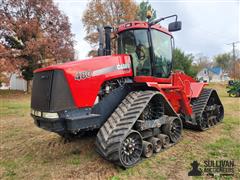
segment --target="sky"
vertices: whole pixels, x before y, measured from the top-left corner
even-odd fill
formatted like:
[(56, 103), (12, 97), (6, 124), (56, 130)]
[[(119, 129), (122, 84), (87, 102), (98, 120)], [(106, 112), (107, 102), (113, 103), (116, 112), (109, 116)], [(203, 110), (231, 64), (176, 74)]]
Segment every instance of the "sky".
[[(240, 0), (174, 0), (149, 0), (150, 3), (157, 12), (157, 17), (162, 17), (174, 14), (178, 14), (178, 20), (182, 21), (182, 30), (173, 33), (175, 40), (175, 46), (187, 53), (204, 56), (211, 58), (218, 54), (232, 51), (232, 46), (227, 44), (240, 40)], [(84, 0), (53, 0), (58, 5), (59, 9), (67, 15), (71, 24), (71, 29), (74, 35), (75, 45), (75, 50), (77, 54), (77, 60), (86, 58), (88, 53), (91, 49), (91, 47), (84, 39), (86, 34), (82, 22), (83, 11), (87, 8), (88, 1)], [(165, 21), (160, 24), (167, 26), (170, 21)], [(240, 41), (236, 46), (237, 49), (240, 50)], [(142, 1), (135, 1), (136, 3), (140, 3)]]

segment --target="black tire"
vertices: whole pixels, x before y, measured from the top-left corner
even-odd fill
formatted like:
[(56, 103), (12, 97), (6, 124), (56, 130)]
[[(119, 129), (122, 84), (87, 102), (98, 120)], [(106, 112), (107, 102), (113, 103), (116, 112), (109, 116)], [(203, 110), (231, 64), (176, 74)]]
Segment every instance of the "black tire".
[(170, 140), (174, 143), (178, 142), (180, 140), (182, 133), (182, 131), (183, 127), (182, 122), (179, 118), (175, 117), (169, 117), (169, 121), (164, 125), (163, 126), (162, 131), (163, 129), (163, 133), (169, 136)]
[(164, 134), (161, 134), (157, 135), (157, 138), (159, 138), (162, 144), (162, 147), (166, 149), (167, 148), (170, 146), (170, 140), (168, 135)]
[(153, 147), (152, 143), (145, 141), (143, 141), (143, 154), (142, 152), (143, 157), (148, 158), (152, 156), (153, 154)]
[(122, 166), (126, 168), (127, 167), (131, 167), (138, 163), (141, 159), (141, 155), (143, 150), (143, 142), (141, 134), (137, 131), (133, 130), (131, 130), (121, 143), (119, 151), (119, 158), (121, 165)]
[(158, 138), (152, 137), (148, 140), (151, 144), (152, 142), (153, 148), (153, 152), (156, 153), (160, 152), (162, 148), (163, 145), (161, 140)]
[(201, 117), (199, 122), (198, 123), (198, 128), (202, 131), (203, 131), (209, 128), (210, 126), (207, 114), (205, 111), (202, 113), (202, 117)]

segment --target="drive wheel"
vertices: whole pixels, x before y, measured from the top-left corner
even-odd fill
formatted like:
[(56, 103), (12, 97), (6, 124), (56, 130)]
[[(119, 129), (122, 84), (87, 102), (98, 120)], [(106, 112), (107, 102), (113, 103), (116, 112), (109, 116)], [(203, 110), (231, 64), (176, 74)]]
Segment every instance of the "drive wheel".
[(183, 127), (182, 122), (179, 118), (175, 117), (170, 117), (169, 121), (165, 126), (164, 124), (162, 131), (163, 129), (164, 134), (167, 134), (172, 142), (175, 143), (180, 139), (182, 132)]
[(126, 167), (130, 167), (133, 166), (140, 161), (143, 148), (143, 142), (142, 137), (140, 133), (134, 130), (131, 130), (126, 137), (122, 142), (120, 147), (119, 156), (120, 161), (122, 166), (126, 168)]
[(216, 113), (217, 115), (217, 121), (220, 122), (223, 120), (224, 112), (224, 110), (222, 106), (218, 106)]
[(199, 122), (199, 129), (203, 131), (207, 129), (209, 125), (208, 126), (208, 121), (206, 119), (202, 118), (201, 119)]
[(157, 119), (161, 117), (164, 113), (164, 107), (163, 102), (159, 101), (159, 99), (155, 98), (153, 98), (148, 104), (145, 108), (141, 115), (139, 119), (145, 120), (145, 121)]
[(203, 131), (209, 128), (209, 124), (208, 117), (206, 111), (204, 111), (201, 118), (200, 119), (198, 123), (198, 126), (201, 131)]

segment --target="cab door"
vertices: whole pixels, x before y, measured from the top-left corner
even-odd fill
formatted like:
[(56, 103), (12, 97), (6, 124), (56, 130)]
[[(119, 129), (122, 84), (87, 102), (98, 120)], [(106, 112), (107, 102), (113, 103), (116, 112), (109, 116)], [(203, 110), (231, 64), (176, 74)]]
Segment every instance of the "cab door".
[(134, 76), (150, 76), (152, 75), (151, 62), (150, 45), (149, 40), (150, 40), (148, 32), (148, 29), (135, 29), (133, 30), (129, 30), (121, 33), (119, 38), (118, 41), (118, 53), (121, 54), (128, 54), (130, 55), (132, 59), (132, 63), (134, 74)]
[(172, 68), (172, 38), (171, 36), (167, 34), (162, 32), (155, 29), (151, 29), (152, 48), (153, 56), (152, 66), (153, 70), (153, 76), (159, 78), (167, 78), (170, 76)]

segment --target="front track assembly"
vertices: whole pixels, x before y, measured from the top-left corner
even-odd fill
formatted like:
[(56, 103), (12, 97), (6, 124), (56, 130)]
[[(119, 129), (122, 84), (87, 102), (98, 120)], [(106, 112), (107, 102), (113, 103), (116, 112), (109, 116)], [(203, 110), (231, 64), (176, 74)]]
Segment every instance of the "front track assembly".
[(141, 157), (151, 157), (153, 153), (157, 153), (177, 143), (181, 137), (182, 131), (182, 122), (176, 113), (172, 109), (171, 107), (165, 99), (159, 92), (153, 91), (138, 91), (129, 93), (100, 129), (97, 135), (96, 144), (97, 152), (106, 159), (125, 168), (132, 167), (141, 160)]

